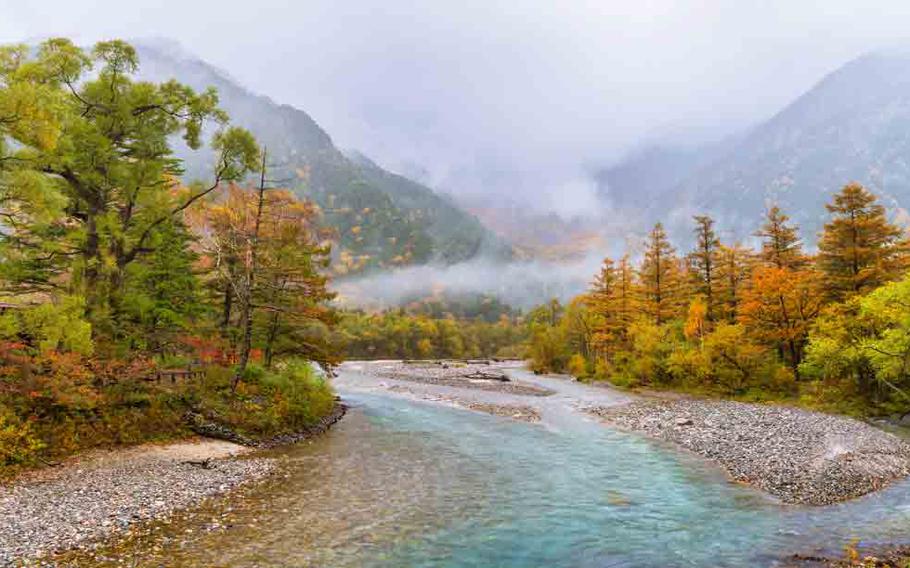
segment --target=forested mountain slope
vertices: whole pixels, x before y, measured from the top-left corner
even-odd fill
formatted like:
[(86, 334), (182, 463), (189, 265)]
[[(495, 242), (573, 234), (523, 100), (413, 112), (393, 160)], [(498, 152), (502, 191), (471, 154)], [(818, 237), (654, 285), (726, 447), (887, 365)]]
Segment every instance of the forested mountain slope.
[[(250, 92), (225, 73), (168, 42), (137, 42), (143, 76), (156, 80), (175, 78), (197, 89), (213, 86), (218, 90), (221, 105), (230, 115), (233, 123), (250, 129), (268, 149), (276, 177), (290, 180), (290, 185), (300, 193), (311, 197), (324, 209), (324, 223), (337, 231), (334, 269), (341, 274), (437, 261), (450, 264), (484, 254), (505, 258), (511, 255), (510, 247), (482, 226), (476, 218), (456, 206), (449, 198), (437, 194), (425, 186), (385, 170), (357, 153), (346, 154), (335, 147), (330, 137), (306, 112)], [(211, 169), (212, 155), (204, 152), (187, 153), (187, 178), (199, 177)]]

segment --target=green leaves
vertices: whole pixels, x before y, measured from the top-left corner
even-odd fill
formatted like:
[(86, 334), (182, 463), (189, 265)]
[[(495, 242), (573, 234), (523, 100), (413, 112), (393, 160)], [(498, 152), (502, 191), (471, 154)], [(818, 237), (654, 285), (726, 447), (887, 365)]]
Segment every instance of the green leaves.
[(260, 150), (254, 138), (250, 132), (242, 128), (236, 127), (230, 127), (217, 133), (214, 138), (212, 146), (219, 152), (218, 164), (216, 174), (217, 178), (223, 181), (240, 181), (249, 173), (259, 168)]
[[(96, 324), (95, 333), (117, 334), (118, 319), (124, 312), (126, 267), (155, 251), (156, 235), (193, 203), (226, 182), (240, 181), (258, 168), (259, 148), (249, 131), (228, 125), (228, 117), (218, 106), (218, 94), (211, 88), (198, 93), (174, 80), (159, 84), (132, 80), (140, 64), (134, 47), (121, 40), (99, 42), (88, 54), (66, 39), (56, 38), (43, 42), (35, 54), (20, 46), (0, 49), (0, 215), (7, 219), (0, 243), (5, 283), (10, 289), (49, 292), (63, 286), (70, 293), (86, 297), (88, 317)], [(200, 149), (209, 122), (218, 128), (211, 142), (218, 155), (213, 178), (195, 192), (179, 191), (176, 179), (183, 171), (179, 160), (173, 155), (172, 140), (179, 135), (191, 149)], [(87, 74), (96, 65), (97, 76)]]

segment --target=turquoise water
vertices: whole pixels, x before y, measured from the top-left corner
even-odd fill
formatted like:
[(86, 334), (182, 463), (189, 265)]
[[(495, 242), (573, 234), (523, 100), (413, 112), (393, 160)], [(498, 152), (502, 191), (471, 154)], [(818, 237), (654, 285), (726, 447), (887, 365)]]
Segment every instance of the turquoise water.
[(910, 485), (904, 482), (886, 491), (844, 505), (822, 508), (783, 506), (751, 488), (729, 483), (720, 472), (695, 458), (632, 435), (616, 432), (578, 414), (577, 420), (560, 420), (558, 428), (529, 424), (378, 394), (346, 393), (353, 410), (326, 437), (286, 451), (288, 477), (253, 493), (233, 514), (233, 529), (186, 541), (178, 547), (166, 545), (168, 566), (462, 567), (768, 566), (794, 552), (837, 551), (851, 539), (910, 540)]

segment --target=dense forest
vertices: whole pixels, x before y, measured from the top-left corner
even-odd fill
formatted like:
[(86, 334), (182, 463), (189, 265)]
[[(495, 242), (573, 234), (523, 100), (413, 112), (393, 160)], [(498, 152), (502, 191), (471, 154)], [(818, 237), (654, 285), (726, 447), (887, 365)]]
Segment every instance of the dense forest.
[[(93, 445), (132, 442), (186, 434), (188, 414), (221, 423), (248, 436), (270, 436), (307, 426), (332, 410), (335, 397), (308, 361), (337, 362), (329, 337), (335, 320), (323, 272), (330, 254), (319, 228), (319, 208), (270, 182), (268, 154), (248, 131), (231, 125), (213, 89), (198, 92), (173, 80), (159, 83), (135, 80), (139, 64), (134, 48), (123, 41), (100, 42), (87, 52), (64, 39), (50, 39), (36, 48), (21, 46), (0, 47), (0, 323), (0, 465), (35, 463)], [(185, 170), (171, 147), (178, 141), (192, 150), (203, 148), (209, 131), (214, 158), (209, 179), (185, 186), (180, 180)]]
[(528, 355), (537, 371), (567, 371), (586, 379), (611, 381), (619, 385), (678, 389), (763, 400), (778, 399), (858, 414), (910, 411), (910, 279), (907, 275), (910, 252), (904, 231), (888, 221), (884, 207), (862, 186), (851, 182), (833, 197), (815, 255), (805, 251), (797, 227), (779, 207), (771, 207), (755, 235), (761, 242), (758, 250), (719, 241), (714, 220), (707, 216), (694, 217), (695, 248), (680, 256), (658, 223), (647, 236), (641, 261), (634, 264), (629, 255), (616, 259), (606, 258), (589, 291), (564, 306), (555, 301), (532, 312)]

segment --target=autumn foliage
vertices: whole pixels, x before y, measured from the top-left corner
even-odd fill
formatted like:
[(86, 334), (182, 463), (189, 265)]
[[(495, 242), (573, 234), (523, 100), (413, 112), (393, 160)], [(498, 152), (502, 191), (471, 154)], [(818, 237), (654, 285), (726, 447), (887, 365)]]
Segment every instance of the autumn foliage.
[[(236, 416), (239, 430), (249, 419), (251, 433), (266, 435), (318, 418), (332, 399), (329, 388), (309, 370), (309, 361), (334, 364), (339, 355), (328, 341), (335, 319), (324, 273), (328, 262), (317, 206), (277, 187), (264, 192), (250, 178), (266, 179), (265, 152), (247, 130), (231, 125), (214, 89), (198, 92), (173, 80), (155, 84), (134, 78), (140, 64), (134, 47), (120, 40), (104, 41), (85, 51), (64, 38), (44, 41), (35, 49), (25, 46), (0, 46), (0, 277), (0, 465), (35, 462), (92, 445), (126, 443), (185, 434), (184, 413), (216, 409), (221, 416)], [(178, 138), (190, 151), (210, 147), (212, 170), (206, 180), (183, 183), (184, 166), (172, 147)], [(194, 381), (161, 381), (160, 370), (193, 371)], [(235, 376), (235, 381), (197, 380), (201, 374), (211, 377)]]
[(778, 206), (771, 207), (755, 235), (759, 241), (756, 251), (737, 243), (722, 243), (711, 218), (702, 214), (694, 218), (694, 248), (683, 257), (678, 256), (660, 223), (645, 237), (639, 265), (633, 267), (627, 254), (618, 261), (606, 258), (589, 291), (565, 307), (551, 304), (538, 310), (557, 315), (550, 323), (541, 318), (529, 343), (533, 366), (540, 371), (567, 371), (589, 380), (609, 380), (619, 385), (673, 388), (760, 399), (783, 399), (859, 413), (910, 409), (910, 380), (907, 283), (905, 276), (910, 258), (904, 231), (887, 221), (886, 211), (865, 188), (852, 182), (834, 196), (828, 208), (830, 219), (820, 237), (816, 256), (805, 251), (798, 229)]

